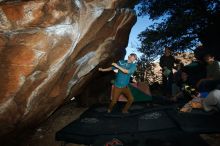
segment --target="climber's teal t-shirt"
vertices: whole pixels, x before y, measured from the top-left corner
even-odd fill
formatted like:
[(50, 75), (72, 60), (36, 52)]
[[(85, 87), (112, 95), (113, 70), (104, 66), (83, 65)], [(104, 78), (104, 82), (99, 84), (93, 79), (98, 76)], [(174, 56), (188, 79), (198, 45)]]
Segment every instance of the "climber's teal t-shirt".
[[(116, 78), (114, 84), (115, 86), (119, 88), (123, 88), (127, 86), (129, 84), (131, 75), (136, 71), (136, 63), (128, 63), (128, 61), (126, 60), (120, 60), (117, 64), (121, 67), (128, 70), (128, 74), (123, 73), (122, 71), (118, 70), (118, 73), (116, 73)], [(112, 66), (112, 70), (114, 70), (117, 68), (113, 67)]]

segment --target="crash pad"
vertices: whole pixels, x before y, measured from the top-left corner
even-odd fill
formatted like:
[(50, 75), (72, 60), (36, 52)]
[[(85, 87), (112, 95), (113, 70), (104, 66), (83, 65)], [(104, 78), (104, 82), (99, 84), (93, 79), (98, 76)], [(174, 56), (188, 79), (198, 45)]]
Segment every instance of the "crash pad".
[[(140, 138), (143, 140), (151, 139), (149, 140), (155, 139), (163, 142), (163, 135), (169, 136), (166, 138), (172, 140), (172, 136), (174, 136), (178, 134), (183, 135), (187, 135), (191, 134), (195, 136), (201, 133), (213, 133), (220, 132), (220, 118), (218, 114), (212, 113), (208, 114), (204, 112), (194, 112), (190, 114), (177, 112), (179, 111), (173, 106), (146, 108), (144, 104), (133, 104), (130, 109), (130, 114), (123, 114), (119, 111), (115, 111), (112, 113), (107, 113), (107, 106), (99, 105), (101, 106), (94, 106), (90, 108), (79, 117), (79, 118), (60, 130), (56, 134), (56, 141), (64, 141), (68, 143), (85, 144), (93, 144), (97, 143), (97, 140), (114, 138), (118, 138), (124, 142), (134, 140)], [(175, 134), (170, 136), (170, 133)], [(193, 143), (188, 145), (194, 145)]]

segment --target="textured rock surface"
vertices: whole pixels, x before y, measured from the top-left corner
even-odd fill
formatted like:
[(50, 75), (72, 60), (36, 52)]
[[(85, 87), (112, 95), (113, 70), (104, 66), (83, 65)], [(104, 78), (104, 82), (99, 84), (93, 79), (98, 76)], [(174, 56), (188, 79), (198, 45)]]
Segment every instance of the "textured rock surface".
[(44, 0), (27, 0), (13, 1), (0, 1), (0, 76), (0, 136), (27, 127), (34, 125), (50, 116), (64, 101), (80, 94), (87, 82), (91, 80), (97, 71), (95, 66), (123, 56), (124, 50), (127, 44), (129, 31), (137, 19), (133, 11), (126, 8), (134, 2), (133, 0)]

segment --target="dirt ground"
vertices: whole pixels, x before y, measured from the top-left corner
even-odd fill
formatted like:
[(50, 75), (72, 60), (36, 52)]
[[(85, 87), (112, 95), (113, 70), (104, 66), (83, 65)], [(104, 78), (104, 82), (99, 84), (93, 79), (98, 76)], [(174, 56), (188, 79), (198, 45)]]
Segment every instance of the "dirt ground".
[(201, 134), (201, 137), (211, 146), (220, 146), (220, 134)]
[[(33, 136), (32, 136), (25, 142), (23, 142), (22, 146), (61, 146), (62, 142), (56, 141), (55, 138), (55, 133), (70, 123), (74, 120), (78, 118), (87, 108), (79, 107), (78, 108), (75, 102), (73, 102), (63, 106), (63, 107), (59, 109), (44, 123), (37, 128)], [(66, 146), (83, 146), (85, 145), (70, 144), (66, 144)]]

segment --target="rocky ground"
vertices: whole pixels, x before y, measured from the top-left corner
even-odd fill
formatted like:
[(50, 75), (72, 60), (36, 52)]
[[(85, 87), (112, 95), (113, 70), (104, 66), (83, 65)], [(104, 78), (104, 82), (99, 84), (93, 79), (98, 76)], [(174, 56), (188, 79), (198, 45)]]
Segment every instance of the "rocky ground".
[[(63, 143), (62, 142), (56, 141), (55, 138), (55, 134), (56, 132), (64, 127), (74, 120), (78, 118), (87, 108), (82, 107), (78, 107), (76, 104), (76, 102), (72, 102), (70, 103), (65, 105), (61, 108), (56, 111), (48, 120), (37, 128), (35, 132), (27, 141), (23, 142), (22, 146), (59, 146)], [(65, 145), (68, 146), (82, 146), (84, 145), (70, 144)]]

